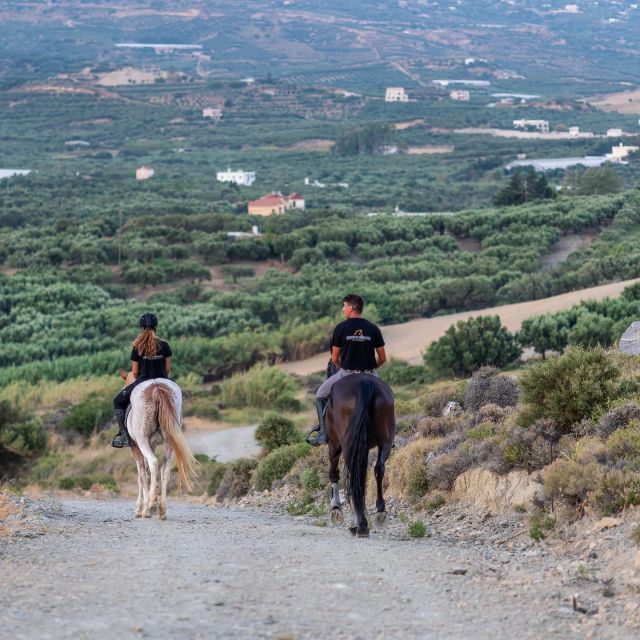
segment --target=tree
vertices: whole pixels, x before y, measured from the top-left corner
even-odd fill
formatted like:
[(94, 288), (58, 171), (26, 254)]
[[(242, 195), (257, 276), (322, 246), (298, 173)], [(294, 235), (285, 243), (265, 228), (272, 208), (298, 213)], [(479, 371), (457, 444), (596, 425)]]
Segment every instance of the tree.
[(610, 165), (605, 165), (600, 167), (593, 167), (588, 169), (582, 174), (578, 180), (578, 195), (598, 195), (616, 193), (620, 191), (622, 185), (620, 177)]
[(499, 316), (479, 316), (450, 326), (443, 337), (431, 344), (424, 355), (425, 364), (437, 375), (442, 376), (450, 375), (467, 376), (482, 365), (502, 367), (512, 362), (520, 356), (521, 350), (515, 337), (501, 324)]
[(563, 352), (568, 343), (569, 325), (566, 315), (560, 314), (554, 315), (543, 315), (535, 316), (524, 321), (518, 334), (519, 342), (523, 345), (531, 345), (537, 353), (541, 354), (544, 360), (547, 351), (552, 351)]
[(537, 200), (551, 199), (555, 197), (555, 191), (550, 187), (544, 173), (537, 174), (533, 169), (529, 169), (524, 177), (520, 171), (513, 173), (509, 182), (506, 187), (499, 192), (494, 198), (494, 204), (500, 206), (518, 205)]

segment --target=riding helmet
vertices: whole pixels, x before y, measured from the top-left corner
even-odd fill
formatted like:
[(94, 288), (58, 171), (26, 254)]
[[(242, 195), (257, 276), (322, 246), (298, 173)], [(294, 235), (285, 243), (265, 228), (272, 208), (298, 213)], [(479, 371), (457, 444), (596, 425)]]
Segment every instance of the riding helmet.
[(158, 319), (154, 314), (147, 312), (140, 316), (139, 322), (141, 329), (151, 328), (156, 329), (158, 324)]

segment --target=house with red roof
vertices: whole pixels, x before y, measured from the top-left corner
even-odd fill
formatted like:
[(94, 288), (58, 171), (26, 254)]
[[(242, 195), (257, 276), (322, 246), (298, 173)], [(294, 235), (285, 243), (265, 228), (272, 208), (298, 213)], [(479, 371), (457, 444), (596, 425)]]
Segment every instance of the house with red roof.
[(273, 193), (248, 203), (248, 213), (251, 215), (257, 215), (266, 216), (274, 214), (282, 214), (289, 210), (305, 210), (305, 200), (301, 195), (295, 192), (289, 195), (284, 195), (278, 192)]

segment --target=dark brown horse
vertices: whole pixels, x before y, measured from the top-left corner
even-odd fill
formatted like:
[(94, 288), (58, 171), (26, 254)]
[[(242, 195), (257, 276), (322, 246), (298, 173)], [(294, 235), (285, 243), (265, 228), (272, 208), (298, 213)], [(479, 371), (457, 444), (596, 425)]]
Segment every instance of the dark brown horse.
[(339, 489), (339, 460), (342, 452), (345, 463), (345, 485), (347, 494), (356, 518), (356, 526), (350, 528), (351, 533), (358, 537), (368, 537), (369, 531), (365, 508), (366, 479), (369, 449), (377, 447), (378, 451), (375, 473), (377, 485), (376, 524), (381, 527), (386, 520), (385, 504), (382, 486), (386, 462), (391, 452), (396, 430), (393, 392), (380, 378), (371, 375), (354, 373), (339, 380), (333, 385), (326, 421), (329, 440), (330, 471), (329, 476), (332, 486), (331, 515), (333, 523), (340, 524), (343, 520)]

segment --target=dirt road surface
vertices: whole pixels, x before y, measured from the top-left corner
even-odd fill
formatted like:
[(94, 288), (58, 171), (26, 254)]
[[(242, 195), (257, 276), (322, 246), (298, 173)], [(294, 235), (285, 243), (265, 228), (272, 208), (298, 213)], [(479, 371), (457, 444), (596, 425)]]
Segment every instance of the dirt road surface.
[[(412, 364), (422, 364), (422, 353), (428, 345), (442, 336), (450, 326), (461, 320), (467, 320), (472, 317), (491, 315), (499, 315), (504, 326), (511, 331), (517, 331), (525, 319), (537, 315), (565, 310), (584, 300), (601, 300), (607, 297), (617, 298), (626, 287), (640, 281), (640, 279), (633, 279), (567, 293), (539, 300), (500, 306), (430, 318), (422, 318), (399, 324), (382, 327), (386, 345), (387, 356), (408, 361)], [(280, 364), (286, 372), (300, 375), (308, 375), (325, 369), (328, 359), (328, 352), (304, 360)]]
[[(544, 638), (633, 638), (636, 632), (626, 627), (623, 618), (599, 620), (597, 612), (576, 612), (572, 606), (572, 588), (555, 572), (555, 560), (537, 545), (517, 554), (491, 544), (457, 544), (437, 535), (409, 540), (395, 524), (365, 540), (351, 538), (345, 527), (314, 526), (314, 521), (254, 507), (214, 508), (173, 499), (169, 504), (168, 521), (132, 519), (133, 501), (118, 500), (70, 501), (40, 509), (40, 527), (0, 541), (0, 638), (22, 639), (237, 638), (311, 639), (322, 638), (386, 639), (479, 639), (502, 640)], [(590, 607), (588, 599), (578, 596), (586, 611)]]

